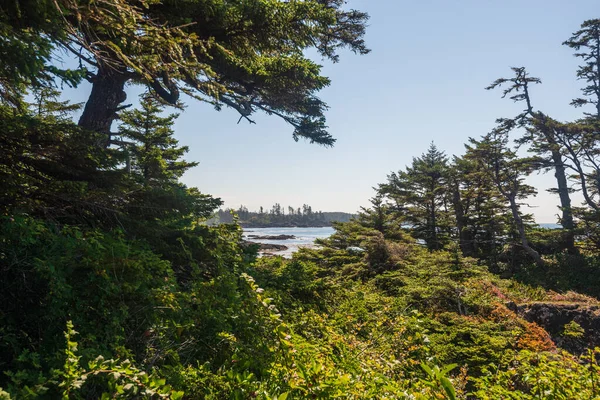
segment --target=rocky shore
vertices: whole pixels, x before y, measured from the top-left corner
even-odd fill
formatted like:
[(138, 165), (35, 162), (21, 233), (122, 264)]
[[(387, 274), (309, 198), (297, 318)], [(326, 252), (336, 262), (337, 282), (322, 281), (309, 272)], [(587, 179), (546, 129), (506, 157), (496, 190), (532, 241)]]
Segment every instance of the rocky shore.
[(252, 239), (271, 240), (283, 240), (296, 239), (296, 235), (290, 235), (283, 234), (279, 235), (263, 235), (265, 236), (257, 235), (248, 235), (248, 238)]
[(281, 251), (288, 250), (288, 247), (284, 245), (278, 244), (271, 244), (261, 243), (244, 240), (242, 243), (243, 246), (250, 246), (257, 245), (260, 252), (271, 251)]

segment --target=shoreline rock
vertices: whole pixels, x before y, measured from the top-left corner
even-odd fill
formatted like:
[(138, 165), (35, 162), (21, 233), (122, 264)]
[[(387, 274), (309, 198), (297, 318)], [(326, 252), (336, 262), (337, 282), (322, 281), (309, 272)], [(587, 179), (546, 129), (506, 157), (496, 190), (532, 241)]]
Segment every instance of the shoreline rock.
[(296, 235), (290, 235), (283, 234), (279, 235), (263, 235), (265, 236), (257, 235), (248, 235), (248, 238), (252, 239), (271, 240), (283, 240), (296, 239)]
[(283, 245), (279, 244), (271, 244), (261, 243), (244, 240), (243, 240), (241, 245), (246, 246), (257, 245), (259, 251), (283, 251), (288, 250), (288, 246)]
[[(600, 306), (596, 304), (588, 304), (552, 302), (535, 302), (517, 305), (511, 302), (506, 306), (515, 312), (529, 322), (533, 322), (545, 329), (557, 346), (575, 354), (582, 354), (589, 348), (593, 348), (600, 345)], [(565, 336), (565, 327), (574, 321), (582, 330), (580, 338)]]

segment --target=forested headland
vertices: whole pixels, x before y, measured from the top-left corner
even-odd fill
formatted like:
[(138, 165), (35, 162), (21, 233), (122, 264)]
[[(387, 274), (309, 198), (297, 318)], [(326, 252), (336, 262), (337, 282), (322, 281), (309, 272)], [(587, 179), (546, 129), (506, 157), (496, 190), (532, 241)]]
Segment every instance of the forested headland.
[(210, 223), (233, 223), (237, 217), (237, 222), (244, 228), (285, 227), (324, 227), (331, 226), (335, 222), (347, 222), (355, 216), (349, 213), (339, 212), (330, 212), (314, 211), (310, 205), (305, 204), (301, 207), (295, 208), (291, 206), (283, 207), (277, 202), (269, 209), (260, 207), (258, 211), (250, 211), (243, 205), (236, 210), (227, 208), (218, 210), (214, 217), (207, 222)]
[[(341, 49), (363, 55), (370, 53), (364, 38), (369, 15), (348, 8), (343, 0), (148, 1), (14, 0), (0, 7), (0, 399), (546, 399), (591, 399), (600, 398), (600, 316), (600, 19), (585, 20), (564, 43), (580, 63), (572, 78), (582, 86), (581, 97), (571, 101), (582, 112), (577, 120), (561, 121), (537, 107), (534, 87), (542, 81), (523, 67), (514, 67), (487, 88), (516, 103), (515, 115), (499, 115), (491, 130), (467, 141), (463, 155), (450, 156), (434, 145), (376, 183), (372, 201), (350, 221), (333, 223), (336, 232), (313, 249), (301, 249), (288, 260), (279, 257), (257, 258), (256, 249), (244, 245), (240, 221), (254, 217), (243, 208), (229, 224), (209, 224), (223, 201), (181, 182), (182, 175), (197, 164), (184, 159), (188, 149), (175, 140), (174, 121), (187, 106), (236, 110), (240, 122), (252, 123), (257, 112), (285, 121), (294, 139), (331, 147), (336, 141), (327, 129), (324, 102), (317, 94), (330, 83), (316, 59), (338, 62)], [(527, 197), (548, 189), (556, 193), (559, 229), (541, 230), (524, 210)], [(551, 189), (527, 185), (526, 177), (536, 172), (548, 172), (556, 179)], [(87, 94), (85, 105), (66, 102), (63, 91), (68, 86)], [(322, 218), (310, 208), (285, 214), (285, 218)], [(141, 99), (127, 99), (126, 86), (144, 88)]]

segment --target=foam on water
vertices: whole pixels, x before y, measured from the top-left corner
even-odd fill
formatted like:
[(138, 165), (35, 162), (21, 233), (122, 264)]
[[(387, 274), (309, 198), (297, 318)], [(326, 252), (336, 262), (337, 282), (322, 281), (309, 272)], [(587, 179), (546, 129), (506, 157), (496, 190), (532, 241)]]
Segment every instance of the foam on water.
[[(244, 229), (244, 239), (259, 243), (272, 244), (281, 244), (287, 246), (289, 250), (272, 252), (274, 254), (289, 258), (293, 252), (297, 251), (299, 247), (308, 247), (312, 246), (315, 239), (328, 237), (335, 232), (332, 227), (317, 227), (309, 228), (287, 227), (285, 228), (248, 228)], [(248, 238), (248, 235), (268, 236), (277, 235), (294, 235), (296, 239), (280, 240), (272, 240)]]

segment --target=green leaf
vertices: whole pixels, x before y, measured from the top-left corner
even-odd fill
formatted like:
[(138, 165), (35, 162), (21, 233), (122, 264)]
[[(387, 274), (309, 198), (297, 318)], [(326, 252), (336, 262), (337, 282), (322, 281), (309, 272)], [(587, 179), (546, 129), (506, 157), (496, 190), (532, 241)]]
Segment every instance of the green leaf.
[(433, 376), (434, 374), (431, 368), (426, 365), (427, 364), (421, 363), (420, 365), (421, 367), (428, 375)]
[(453, 386), (451, 382), (448, 378), (444, 377), (443, 376), (440, 380), (443, 388), (447, 395), (450, 400), (456, 400), (456, 394)]
[(441, 371), (442, 375), (446, 375), (451, 371), (457, 367), (458, 367), (458, 364), (452, 364), (445, 366)]
[(182, 391), (175, 391), (170, 394), (172, 400), (178, 400), (183, 398), (184, 394), (184, 392)]

